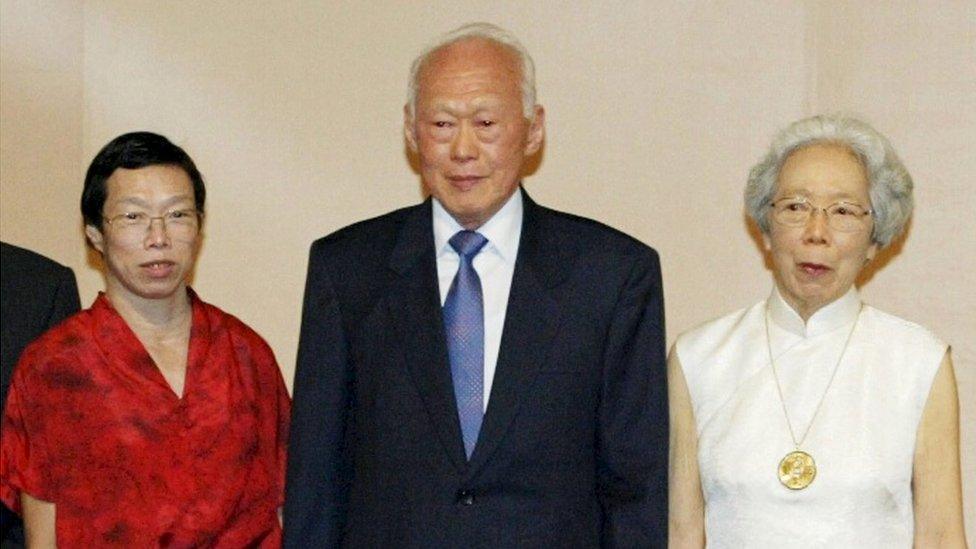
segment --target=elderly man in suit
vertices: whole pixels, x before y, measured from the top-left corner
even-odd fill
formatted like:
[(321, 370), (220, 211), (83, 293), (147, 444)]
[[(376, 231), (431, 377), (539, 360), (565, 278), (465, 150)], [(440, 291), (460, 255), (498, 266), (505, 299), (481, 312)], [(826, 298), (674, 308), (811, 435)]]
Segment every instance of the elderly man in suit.
[[(5, 402), (15, 364), (25, 347), (44, 332), (80, 309), (79, 294), (73, 270), (31, 251), (0, 241), (0, 288), (0, 326), (0, 409)], [(0, 547), (7, 548), (22, 547), (24, 542), (22, 523), (19, 517), (0, 504)]]
[(533, 60), (514, 37), (493, 25), (470, 24), (447, 35), (418, 57), (413, 66), (404, 126), (407, 144), (419, 157), (421, 177), (431, 197), (423, 203), (347, 227), (312, 244), (299, 348), (284, 520), (286, 547), (649, 547), (665, 545), (668, 438), (662, 291), (657, 253), (636, 240), (596, 222), (540, 207), (520, 188), (521, 176), (528, 159), (540, 149), (544, 134), (544, 109), (535, 103)]

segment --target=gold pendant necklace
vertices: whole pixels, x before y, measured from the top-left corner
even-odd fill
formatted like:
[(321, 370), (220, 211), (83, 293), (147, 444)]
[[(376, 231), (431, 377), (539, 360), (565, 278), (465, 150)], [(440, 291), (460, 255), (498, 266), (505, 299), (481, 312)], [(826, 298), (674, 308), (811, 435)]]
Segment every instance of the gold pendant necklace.
[(834, 367), (827, 385), (801, 438), (797, 440), (786, 406), (771, 347), (771, 341), (769, 327), (769, 308), (768, 303), (765, 312), (765, 324), (767, 348), (770, 363), (784, 415), (795, 450), (788, 453), (779, 463), (777, 470), (779, 481), (787, 488), (791, 490), (801, 490), (806, 488), (815, 480), (817, 473), (816, 463), (811, 455), (801, 450), (800, 447), (809, 433), (835, 377), (857, 325), (863, 306), (863, 302), (860, 308), (845, 342), (843, 349)]

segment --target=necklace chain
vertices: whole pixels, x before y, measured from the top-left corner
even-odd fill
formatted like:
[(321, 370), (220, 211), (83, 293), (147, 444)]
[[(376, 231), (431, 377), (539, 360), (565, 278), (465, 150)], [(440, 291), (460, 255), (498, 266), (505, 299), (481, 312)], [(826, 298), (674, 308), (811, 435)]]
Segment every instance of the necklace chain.
[(768, 303), (765, 310), (765, 325), (767, 348), (770, 363), (773, 373), (779, 398), (794, 447), (798, 450), (809, 433), (820, 410), (827, 394), (833, 382), (851, 340), (859, 319), (863, 307), (862, 303), (855, 318), (840, 355), (833, 369), (827, 385), (801, 438), (797, 441), (787, 408), (772, 352), (769, 325), (769, 308)]

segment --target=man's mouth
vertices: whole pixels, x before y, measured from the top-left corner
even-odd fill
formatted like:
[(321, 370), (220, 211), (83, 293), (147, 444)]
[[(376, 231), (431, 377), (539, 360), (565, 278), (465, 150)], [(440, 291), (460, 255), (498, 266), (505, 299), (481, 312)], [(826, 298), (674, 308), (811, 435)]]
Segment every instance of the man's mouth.
[(450, 183), (456, 188), (463, 191), (467, 191), (484, 179), (484, 177), (476, 175), (452, 175), (447, 178)]

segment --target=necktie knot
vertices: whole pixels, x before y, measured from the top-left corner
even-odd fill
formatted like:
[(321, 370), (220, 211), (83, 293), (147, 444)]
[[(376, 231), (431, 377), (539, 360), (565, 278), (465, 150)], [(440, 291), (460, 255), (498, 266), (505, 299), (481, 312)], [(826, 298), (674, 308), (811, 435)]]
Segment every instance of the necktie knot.
[(481, 251), (484, 245), (488, 242), (487, 238), (477, 232), (468, 230), (463, 230), (458, 232), (450, 238), (449, 243), (456, 252), (465, 259), (470, 260)]

